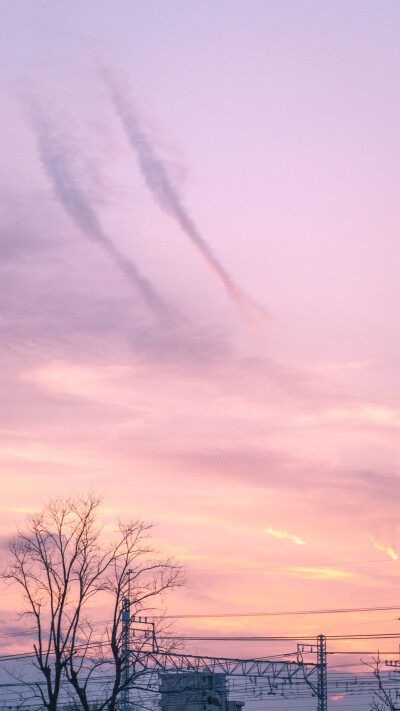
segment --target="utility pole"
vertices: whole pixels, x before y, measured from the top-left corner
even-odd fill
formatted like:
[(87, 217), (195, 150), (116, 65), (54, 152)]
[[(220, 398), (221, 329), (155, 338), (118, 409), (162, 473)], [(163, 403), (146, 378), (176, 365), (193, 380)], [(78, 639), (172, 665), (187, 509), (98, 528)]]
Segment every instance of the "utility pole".
[(128, 578), (127, 593), (122, 602), (121, 620), (122, 626), (121, 652), (122, 662), (122, 668), (121, 679), (123, 688), (121, 692), (121, 702), (120, 707), (121, 711), (129, 711), (129, 674), (130, 666), (129, 662), (130, 644), (130, 620), (131, 616), (130, 609), (131, 605), (130, 592), (130, 584), (131, 570), (127, 571)]
[(319, 635), (317, 639), (317, 687), (318, 711), (327, 711), (327, 664), (326, 641), (326, 637), (323, 635)]

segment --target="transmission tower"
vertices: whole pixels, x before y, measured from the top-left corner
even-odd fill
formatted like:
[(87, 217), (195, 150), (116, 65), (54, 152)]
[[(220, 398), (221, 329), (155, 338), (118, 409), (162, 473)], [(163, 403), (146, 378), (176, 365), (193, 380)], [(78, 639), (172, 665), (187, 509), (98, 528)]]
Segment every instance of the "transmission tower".
[(319, 635), (317, 639), (317, 687), (318, 711), (327, 711), (327, 664), (326, 641), (326, 637), (323, 635)]

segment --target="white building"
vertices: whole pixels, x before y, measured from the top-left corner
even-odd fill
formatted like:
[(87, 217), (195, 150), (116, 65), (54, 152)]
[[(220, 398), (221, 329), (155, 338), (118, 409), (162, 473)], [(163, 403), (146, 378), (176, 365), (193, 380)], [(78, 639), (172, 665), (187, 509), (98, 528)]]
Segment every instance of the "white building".
[(222, 673), (202, 672), (176, 672), (160, 674), (160, 686), (161, 698), (160, 703), (161, 711), (242, 711), (245, 702), (228, 700), (228, 693), (226, 675)]

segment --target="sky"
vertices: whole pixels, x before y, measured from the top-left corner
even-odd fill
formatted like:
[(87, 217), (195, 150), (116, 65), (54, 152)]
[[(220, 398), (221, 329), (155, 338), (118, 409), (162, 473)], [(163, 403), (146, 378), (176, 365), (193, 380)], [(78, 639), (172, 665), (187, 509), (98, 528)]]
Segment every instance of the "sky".
[[(0, 345), (1, 367), (0, 452), (2, 484), (0, 532), (3, 541), (50, 497), (94, 489), (105, 494), (103, 514), (107, 519), (138, 517), (154, 522), (155, 545), (186, 564), (188, 584), (167, 602), (169, 614), (218, 614), (393, 606), (398, 602), (400, 531), (398, 522), (400, 442), (400, 342), (396, 333), (400, 317), (399, 257), (400, 105), (400, 5), (394, 0), (248, 0), (145, 0), (4, 1), (0, 6), (0, 271)], [(186, 619), (177, 621), (177, 630), (189, 636), (363, 634), (398, 632), (397, 611), (332, 615)], [(269, 656), (274, 645), (231, 643), (228, 654)], [(15, 598), (4, 592), (0, 613), (3, 625), (15, 619)], [(227, 643), (195, 643), (190, 649), (227, 655)], [(331, 641), (330, 650), (343, 651), (344, 642)], [(344, 651), (355, 650), (359, 642), (348, 641)], [(293, 651), (296, 643), (286, 642), (283, 651)], [(396, 640), (384, 651), (397, 652)]]

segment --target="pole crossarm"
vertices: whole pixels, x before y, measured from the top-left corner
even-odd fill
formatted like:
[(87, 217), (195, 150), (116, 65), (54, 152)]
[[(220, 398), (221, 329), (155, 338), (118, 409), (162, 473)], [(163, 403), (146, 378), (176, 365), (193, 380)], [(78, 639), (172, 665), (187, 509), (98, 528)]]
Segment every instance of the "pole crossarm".
[(299, 661), (278, 661), (255, 659), (243, 659), (221, 658), (146, 651), (138, 653), (131, 649), (134, 660), (135, 669), (144, 671), (175, 672), (201, 672), (222, 673), (228, 676), (241, 676), (251, 678), (267, 678), (271, 692), (278, 684), (285, 683), (293, 684), (301, 680), (307, 683), (316, 696), (318, 691), (317, 681), (313, 678), (318, 676), (318, 665)]

